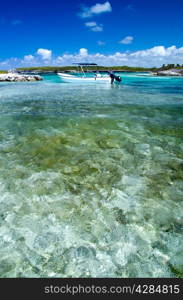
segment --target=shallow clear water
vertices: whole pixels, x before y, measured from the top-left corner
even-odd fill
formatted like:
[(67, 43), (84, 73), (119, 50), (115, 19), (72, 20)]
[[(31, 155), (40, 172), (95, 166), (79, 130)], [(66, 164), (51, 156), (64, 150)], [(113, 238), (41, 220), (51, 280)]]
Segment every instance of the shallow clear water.
[(0, 277), (7, 277), (182, 277), (183, 273), (183, 209), (182, 205), (183, 193), (183, 79), (140, 76), (133, 74), (122, 74), (123, 84), (118, 85), (98, 84), (63, 84), (57, 76), (45, 76), (44, 82), (28, 83), (0, 83), (0, 89)]

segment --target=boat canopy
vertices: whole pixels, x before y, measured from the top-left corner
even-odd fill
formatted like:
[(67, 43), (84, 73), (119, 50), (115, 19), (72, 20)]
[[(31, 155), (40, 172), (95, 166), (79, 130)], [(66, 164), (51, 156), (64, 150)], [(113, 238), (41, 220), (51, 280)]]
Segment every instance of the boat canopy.
[(95, 66), (98, 64), (94, 63), (72, 63), (75, 64), (79, 66)]
[(86, 77), (85, 71), (86, 73), (87, 71), (87, 67), (93, 66), (97, 66), (97, 64), (93, 63), (72, 63), (78, 66), (78, 69), (81, 69), (82, 72), (84, 77)]

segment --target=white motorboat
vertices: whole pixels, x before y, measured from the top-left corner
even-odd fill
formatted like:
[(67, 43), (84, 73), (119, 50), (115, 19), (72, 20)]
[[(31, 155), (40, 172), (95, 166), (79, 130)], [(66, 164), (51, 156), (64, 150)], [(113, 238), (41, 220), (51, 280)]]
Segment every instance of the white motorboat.
[(111, 80), (109, 76), (107, 77), (96, 77), (98, 76), (92, 77), (88, 77), (82, 76), (82, 77), (71, 75), (60, 73), (58, 73), (58, 74), (64, 82), (86, 82), (90, 83), (91, 82), (96, 83), (105, 82), (110, 83), (111, 81)]
[(88, 76), (88, 75), (84, 69), (85, 66), (93, 66), (98, 64), (81, 63), (79, 63), (77, 64), (80, 69), (79, 70), (81, 75), (73, 75), (66, 73), (60, 73), (62, 72), (57, 73), (60, 78), (61, 78), (63, 82), (70, 82), (70, 83), (74, 82), (83, 83), (81, 82), (92, 83), (111, 83), (111, 79), (110, 75), (103, 75), (98, 72), (91, 74), (93, 75)]

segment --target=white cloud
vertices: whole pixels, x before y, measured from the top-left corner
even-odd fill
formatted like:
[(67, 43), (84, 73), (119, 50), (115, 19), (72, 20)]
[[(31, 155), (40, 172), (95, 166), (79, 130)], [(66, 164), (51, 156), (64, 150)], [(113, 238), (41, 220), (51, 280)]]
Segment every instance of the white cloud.
[(0, 61), (0, 66), (2, 67), (6, 66), (5, 67), (8, 65), (8, 61), (10, 60), (6, 60), (1, 62)]
[(95, 22), (87, 22), (84, 24), (88, 27), (93, 27), (97, 25), (97, 23)]
[[(119, 65), (138, 66), (147, 67), (160, 66), (163, 64), (173, 63), (176, 64), (183, 64), (183, 47), (178, 48), (174, 45), (170, 47), (166, 48), (162, 45), (158, 45), (149, 49), (131, 52), (116, 52), (109, 55), (105, 55), (101, 53), (90, 54), (86, 48), (81, 48), (77, 54), (66, 54), (60, 55), (56, 57), (52, 56), (47, 56), (50, 58), (49, 65), (71, 65), (75, 62), (91, 62), (96, 63), (100, 65), (107, 65), (105, 66), (114, 65)], [(42, 59), (42, 55), (37, 55), (33, 56), (32, 54), (24, 56), (24, 59), (12, 58), (8, 59), (4, 61), (0, 61), (0, 68), (4, 69), (8, 69), (17, 67), (36, 66), (43, 66), (48, 63), (48, 59)]]
[(101, 46), (107, 44), (103, 41), (98, 41), (97, 44)]
[(52, 51), (47, 49), (46, 49), (41, 48), (37, 50), (37, 54), (40, 55), (43, 60), (50, 60), (52, 55)]
[(25, 63), (27, 60), (27, 62), (31, 61), (31, 63), (34, 58), (34, 56), (32, 55), (25, 55), (24, 58)]
[(102, 4), (98, 3), (90, 7), (84, 7), (82, 8), (82, 12), (80, 13), (79, 14), (80, 17), (85, 18), (92, 17), (94, 15), (98, 15), (102, 13), (111, 12), (112, 10), (112, 8), (110, 2), (106, 1), (108, 2), (106, 2)]
[(85, 62), (92, 62), (96, 63), (100, 65), (121, 65), (138, 66), (147, 67), (160, 66), (164, 63), (166, 64), (171, 63), (175, 63), (183, 64), (183, 47), (177, 48), (173, 46), (166, 48), (163, 46), (156, 46), (149, 49), (131, 52), (116, 52), (113, 54), (107, 55), (101, 54), (103, 53), (90, 54), (86, 48), (81, 48), (78, 54), (65, 54), (56, 58), (53, 63), (56, 64), (66, 65), (70, 65), (74, 62), (82, 61)]
[(79, 52), (79, 55), (82, 56), (87, 56), (88, 54), (88, 50), (85, 48), (81, 48)]
[(132, 36), (128, 36), (126, 37), (120, 41), (119, 42), (119, 43), (124, 44), (131, 44), (133, 42), (134, 38)]
[(91, 28), (91, 31), (98, 32), (102, 32), (103, 31), (103, 27), (102, 24)]
[(0, 64), (0, 68), (7, 70), (15, 67), (21, 65), (21, 60), (15, 57), (16, 58), (11, 58), (4, 60), (6, 61), (1, 61)]
[(155, 46), (155, 47), (145, 50), (137, 51), (131, 54), (131, 57), (140, 57), (145, 59), (149, 57), (150, 57), (153, 59), (159, 58), (163, 59), (163, 58), (171, 60), (171, 57), (179, 57), (180, 54), (183, 55), (183, 47), (179, 48), (176, 48), (176, 46), (173, 46), (166, 48), (163, 46)]
[(110, 2), (106, 1), (108, 2), (106, 2), (102, 4), (100, 4), (98, 3), (90, 8), (91, 12), (91, 13), (96, 14), (98, 14), (106, 12), (111, 12), (112, 10), (112, 8)]
[(103, 25), (101, 24), (99, 25), (95, 22), (87, 22), (86, 21), (85, 26), (90, 28), (91, 31), (98, 32), (102, 32), (103, 30)]

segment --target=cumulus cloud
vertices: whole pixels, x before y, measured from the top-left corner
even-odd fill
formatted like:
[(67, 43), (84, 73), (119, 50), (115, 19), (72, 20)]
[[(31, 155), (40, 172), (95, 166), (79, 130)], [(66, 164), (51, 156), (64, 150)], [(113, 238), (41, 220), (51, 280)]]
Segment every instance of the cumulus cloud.
[(9, 69), (16, 67), (21, 66), (21, 60), (15, 57), (16, 58), (10, 58), (3, 61), (0, 61), (0, 69), (6, 70)]
[(52, 55), (52, 51), (47, 49), (46, 49), (41, 48), (37, 50), (37, 54), (40, 55), (43, 60), (50, 60)]
[[(183, 64), (183, 47), (178, 48), (174, 45), (170, 47), (166, 48), (162, 45), (158, 45), (149, 49), (131, 52), (115, 52), (114, 54), (106, 55), (100, 53), (90, 54), (86, 48), (81, 48), (78, 53), (74, 54), (64, 54), (56, 57), (52, 56), (47, 56), (50, 58), (49, 65), (71, 65), (75, 62), (91, 62), (96, 63), (100, 65), (107, 65), (105, 66), (114, 65), (123, 65), (134, 66), (151, 67), (156, 66), (158, 67), (164, 64), (172, 63), (177, 64)], [(38, 54), (34, 56), (32, 54), (24, 56), (24, 59), (12, 58), (0, 62), (0, 68), (4, 69), (27, 66), (41, 66), (46, 65), (48, 61), (46, 59), (42, 59), (42, 55)]]
[(106, 2), (102, 4), (100, 4), (98, 3), (90, 8), (91, 12), (91, 13), (96, 14), (98, 14), (106, 12), (111, 12), (112, 10), (112, 8), (110, 2), (106, 1), (108, 2)]
[(31, 63), (34, 58), (34, 56), (32, 55), (25, 55), (24, 57), (24, 61), (28, 61), (27, 62), (31, 61)]
[(102, 3), (104, 4), (98, 3), (90, 7), (82, 7), (82, 12), (79, 13), (79, 15), (81, 18), (85, 18), (92, 17), (94, 15), (98, 15), (102, 13), (111, 12), (112, 10), (112, 8), (110, 2), (106, 1), (108, 2)]
[(132, 36), (128, 36), (124, 38), (120, 41), (119, 42), (119, 43), (124, 44), (131, 44), (133, 42), (134, 38)]
[(97, 23), (95, 22), (87, 22), (84, 24), (88, 27), (93, 27), (97, 25)]
[(103, 30), (103, 25), (101, 24), (99, 25), (98, 25), (94, 27), (91, 28), (91, 31), (98, 32), (102, 32)]
[(54, 59), (53, 64), (70, 65), (74, 62), (82, 61), (85, 62), (92, 62), (96, 63), (100, 65), (120, 65), (139, 66), (146, 67), (161, 66), (164, 62), (165, 64), (172, 63), (176, 63), (183, 64), (183, 47), (177, 49), (176, 46), (173, 46), (166, 48), (163, 46), (156, 46), (149, 49), (131, 52), (116, 52), (113, 54), (107, 55), (101, 54), (103, 53), (90, 54), (86, 48), (81, 48), (78, 54), (65, 54)]
[(88, 50), (85, 48), (81, 48), (79, 52), (79, 55), (82, 56), (87, 56), (88, 54)]
[(137, 51), (133, 53), (131, 53), (131, 57), (144, 57), (142, 58), (151, 57), (152, 59), (154, 58), (158, 58), (158, 57), (162, 59), (165, 58), (170, 58), (171, 60), (171, 57), (179, 56), (179, 54), (183, 55), (183, 47), (179, 48), (176, 48), (176, 46), (173, 46), (166, 48), (163, 46), (155, 46), (155, 47), (145, 50)]
[(101, 24), (99, 25), (95, 22), (86, 22), (85, 25), (87, 28), (88, 26), (90, 30), (95, 32), (99, 32), (103, 31), (103, 25)]

